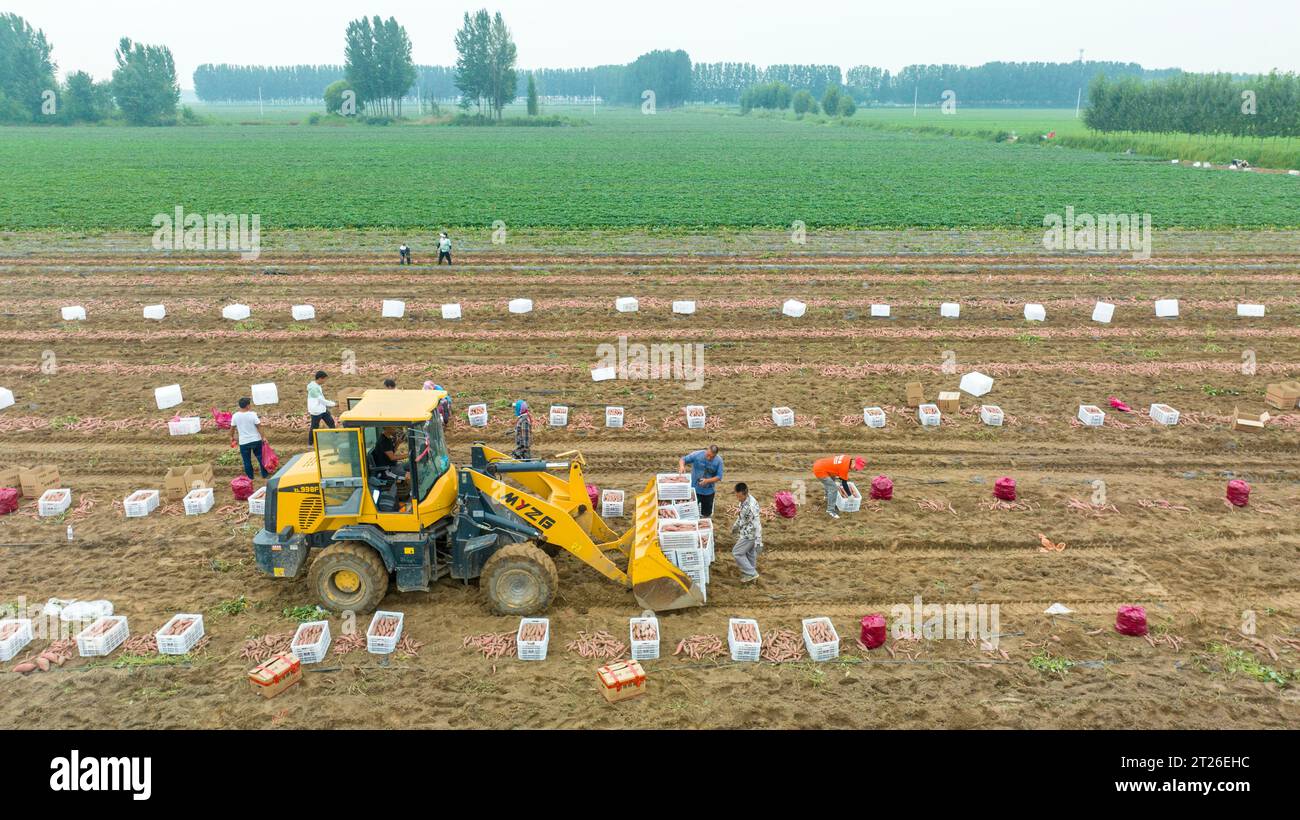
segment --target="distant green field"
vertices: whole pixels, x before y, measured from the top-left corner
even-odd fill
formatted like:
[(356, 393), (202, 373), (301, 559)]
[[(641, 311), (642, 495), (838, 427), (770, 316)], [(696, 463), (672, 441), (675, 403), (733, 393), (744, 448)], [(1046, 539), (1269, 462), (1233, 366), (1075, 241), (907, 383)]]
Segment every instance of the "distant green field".
[[(0, 229), (149, 229), (152, 216), (181, 206), (194, 213), (260, 213), (263, 228), (485, 226), (498, 219), (517, 227), (622, 227), (706, 230), (716, 227), (787, 226), (798, 220), (810, 227), (1033, 227), (1069, 206), (1082, 213), (1151, 213), (1155, 227), (1300, 227), (1300, 177), (1197, 171), (1142, 157), (1036, 145), (1032, 139), (1015, 144), (861, 127), (861, 123), (824, 124), (687, 109), (642, 116), (634, 108), (588, 112), (589, 126), (556, 128), (467, 128), (407, 125), (338, 127), (278, 124), (161, 128), (0, 128), (0, 165), (6, 172), (0, 195)], [(961, 112), (973, 121), (1020, 122), (1023, 135), (1060, 120), (1059, 112)], [(858, 118), (911, 115), (893, 110), (859, 112)]]

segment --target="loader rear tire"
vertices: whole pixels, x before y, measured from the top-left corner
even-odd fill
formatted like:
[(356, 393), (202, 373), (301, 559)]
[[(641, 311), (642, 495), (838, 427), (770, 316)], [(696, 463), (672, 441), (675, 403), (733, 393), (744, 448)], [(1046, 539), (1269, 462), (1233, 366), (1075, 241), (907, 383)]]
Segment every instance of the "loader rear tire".
[(335, 613), (350, 611), (357, 614), (367, 614), (376, 609), (388, 592), (390, 577), (382, 559), (374, 548), (360, 542), (341, 542), (327, 547), (319, 553), (309, 570), (309, 582), (323, 607)]
[(503, 615), (524, 616), (540, 614), (550, 606), (558, 590), (558, 574), (553, 561), (545, 552), (533, 543), (516, 543), (499, 548), (485, 563), (480, 578), (480, 584), (494, 613)]

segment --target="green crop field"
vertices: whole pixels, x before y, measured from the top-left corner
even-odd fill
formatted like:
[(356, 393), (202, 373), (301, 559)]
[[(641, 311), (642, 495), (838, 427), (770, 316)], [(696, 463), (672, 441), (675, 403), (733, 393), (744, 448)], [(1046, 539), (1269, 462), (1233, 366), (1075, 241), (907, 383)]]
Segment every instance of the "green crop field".
[[(796, 221), (815, 227), (1033, 227), (1069, 206), (1082, 213), (1150, 213), (1155, 227), (1292, 227), (1300, 225), (1300, 177), (1198, 171), (1145, 156), (871, 128), (859, 122), (821, 123), (692, 108), (642, 116), (635, 109), (550, 111), (584, 117), (588, 125), (554, 128), (475, 128), (413, 125), (328, 127), (306, 125), (307, 106), (294, 117), (278, 109), (266, 124), (158, 128), (0, 128), (0, 164), (7, 178), (0, 194), (0, 230), (148, 230), (153, 215), (181, 206), (192, 213), (259, 213), (263, 228), (471, 226), (502, 220), (514, 227), (629, 227), (704, 230), (714, 227), (787, 226)], [(971, 122), (1021, 122), (1020, 134), (1072, 121), (1072, 112), (961, 112)], [(861, 120), (886, 116), (896, 123), (909, 119), (910, 111), (859, 112)]]

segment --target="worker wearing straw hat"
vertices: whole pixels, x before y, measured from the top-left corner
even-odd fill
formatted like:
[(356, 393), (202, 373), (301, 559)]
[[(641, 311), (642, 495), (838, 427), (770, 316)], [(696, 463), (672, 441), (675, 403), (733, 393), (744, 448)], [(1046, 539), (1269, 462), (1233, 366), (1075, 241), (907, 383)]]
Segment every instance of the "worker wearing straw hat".
[(836, 502), (840, 488), (849, 493), (848, 480), (850, 471), (860, 471), (866, 468), (866, 460), (862, 457), (853, 457), (843, 454), (818, 459), (813, 465), (813, 475), (822, 482), (826, 495), (827, 513), (833, 519), (839, 519)]

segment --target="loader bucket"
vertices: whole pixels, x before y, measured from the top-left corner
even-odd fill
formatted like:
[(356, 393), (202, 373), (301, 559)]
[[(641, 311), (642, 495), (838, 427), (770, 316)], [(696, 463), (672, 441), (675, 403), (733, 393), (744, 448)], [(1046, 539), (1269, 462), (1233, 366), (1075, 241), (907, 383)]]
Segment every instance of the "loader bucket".
[(660, 547), (657, 534), (658, 518), (658, 503), (654, 484), (652, 480), (646, 491), (636, 497), (634, 537), (628, 560), (628, 573), (635, 599), (641, 607), (658, 612), (705, 605), (704, 594), (688, 575), (668, 561)]

